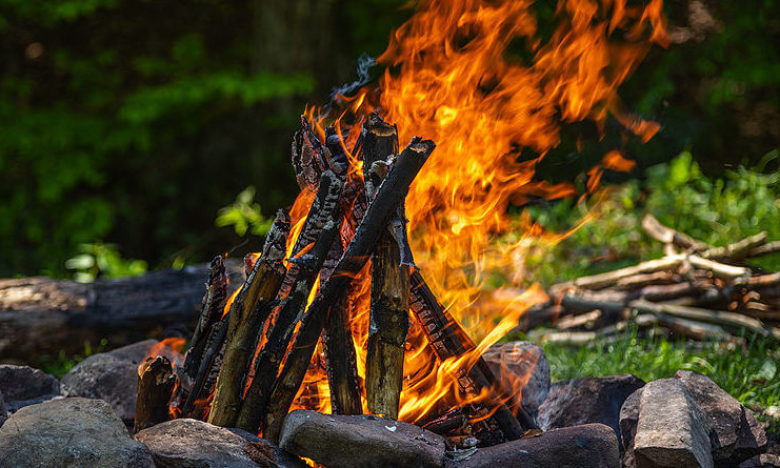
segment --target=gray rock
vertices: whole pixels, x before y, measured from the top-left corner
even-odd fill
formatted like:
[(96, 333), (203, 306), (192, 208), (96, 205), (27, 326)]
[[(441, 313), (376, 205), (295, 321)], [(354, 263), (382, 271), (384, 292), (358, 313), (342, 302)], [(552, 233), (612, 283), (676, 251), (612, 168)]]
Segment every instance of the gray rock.
[(711, 430), (710, 434), (712, 453), (716, 464), (735, 465), (746, 459), (759, 454), (767, 444), (766, 434), (751, 412), (709, 378), (701, 374), (693, 372), (679, 370), (675, 375), (686, 387), (707, 416)]
[(641, 396), (643, 390), (640, 388), (630, 395), (624, 402), (620, 410), (619, 423), (620, 434), (622, 442), (622, 465), (627, 468), (632, 468), (636, 466), (636, 462), (634, 454), (634, 441), (639, 415), (639, 408)]
[(355, 467), (442, 467), (446, 443), (442, 437), (417, 426), (367, 415), (355, 416), (325, 415), (314, 411), (297, 410), (290, 413), (284, 421), (279, 444), (280, 448), (299, 456), (312, 459), (327, 466), (348, 468)]
[(491, 346), (482, 356), (504, 387), (509, 389), (522, 388), (521, 399), (512, 403), (522, 405), (529, 414), (535, 415), (548, 393), (551, 385), (550, 372), (550, 367), (542, 347), (532, 342), (516, 341)]
[(619, 415), (621, 407), (628, 396), (644, 385), (644, 381), (630, 374), (624, 374), (608, 377), (591, 377), (565, 382), (554, 383), (540, 408), (537, 420), (541, 429), (545, 430), (594, 423), (605, 424), (614, 430), (620, 443)]
[[(158, 466), (177, 468), (202, 467), (215, 468), (220, 467), (255, 468), (259, 465), (249, 456), (252, 451), (260, 452), (254, 456), (266, 457), (269, 463), (278, 463), (279, 451), (258, 437), (247, 432), (215, 426), (202, 421), (191, 419), (179, 419), (166, 422), (141, 431), (135, 435), (135, 439), (149, 447)], [(259, 447), (264, 447), (268, 450), (263, 454)]]
[(653, 381), (644, 386), (639, 405), (639, 415), (634, 443), (634, 451), (637, 467), (641, 468), (670, 467), (700, 467), (709, 468), (715, 466), (710, 451), (709, 426), (706, 415), (696, 403), (692, 395), (681, 381), (672, 378)]
[(3, 395), (8, 411), (12, 414), (22, 407), (43, 402), (59, 396), (60, 392), (60, 383), (56, 378), (39, 370), (28, 366), (0, 365), (0, 391)]
[(136, 468), (155, 467), (151, 454), (146, 446), (131, 439), (123, 423), (105, 401), (79, 398), (53, 400), (22, 408), (12, 416), (0, 429), (0, 466), (7, 467), (74, 467), (97, 468), (131, 467)]
[(610, 427), (600, 424), (590, 424), (581, 426), (550, 430), (538, 436), (505, 443), (495, 446), (478, 450), (475, 454), (463, 461), (446, 461), (445, 468), (479, 468), (483, 467), (498, 468), (580, 468), (620, 468), (620, 460), (616, 435)]
[(109, 403), (122, 420), (127, 424), (131, 424), (135, 416), (136, 394), (138, 375), (137, 370), (138, 366), (143, 360), (153, 345), (160, 343), (156, 340), (147, 340), (104, 353), (95, 354), (89, 357), (74, 367), (62, 380), (62, 395), (69, 397), (80, 397), (102, 399)]
[(772, 467), (776, 467), (780, 468), (780, 456), (773, 454), (760, 454), (742, 462), (739, 466), (739, 468), (751, 468)]
[(0, 392), (0, 426), (2, 426), (7, 419), (8, 418), (8, 414), (3, 397), (1, 390)]

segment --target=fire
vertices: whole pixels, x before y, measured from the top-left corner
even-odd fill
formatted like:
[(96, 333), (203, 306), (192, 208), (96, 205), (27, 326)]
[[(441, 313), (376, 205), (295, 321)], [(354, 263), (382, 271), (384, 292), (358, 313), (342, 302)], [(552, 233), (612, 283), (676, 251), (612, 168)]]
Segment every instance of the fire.
[[(590, 120), (603, 132), (611, 118), (645, 142), (660, 129), (657, 123), (645, 121), (623, 110), (617, 90), (654, 45), (668, 45), (661, 0), (629, 5), (626, 0), (560, 0), (556, 10), (557, 25), (548, 39), (541, 39), (532, 1), (422, 0), (415, 15), (392, 34), (388, 48), (376, 61), (386, 69), (377, 84), (360, 89), (355, 96), (337, 96), (334, 109), (309, 108), (305, 114), (324, 142), (325, 127), (332, 124), (341, 137), (353, 174), (362, 177), (360, 156), (351, 153), (362, 123), (369, 112), (378, 111), (386, 121), (397, 125), (402, 148), (416, 134), (435, 141), (438, 147), (413, 184), (405, 204), (413, 250), (430, 286), (447, 309), (479, 345), (463, 356), (438, 362), (420, 328), (412, 325), (407, 342), (400, 420), (414, 423), (442, 408), (484, 402), (490, 392), (471, 394), (461, 391), (457, 377), (474, 365), (480, 354), (514, 327), (525, 310), (547, 298), (537, 285), (506, 301), (500, 289), (487, 293), (490, 278), (516, 288), (523, 278), (522, 259), (532, 241), (556, 242), (564, 236), (545, 233), (526, 216), (508, 216), (509, 206), (521, 206), (534, 196), (555, 199), (577, 195), (570, 184), (553, 185), (534, 179), (536, 165), (559, 143), (562, 124)], [(358, 360), (358, 374), (364, 379), (370, 303), (370, 272), (366, 269), (355, 279), (350, 296), (350, 319)], [(328, 387), (319, 347), (295, 404), (299, 407), (330, 411)], [(589, 172), (588, 193), (595, 192), (604, 169), (629, 171), (634, 165), (615, 149)], [(314, 194), (305, 189), (293, 205), (289, 254)], [(515, 398), (524, 382), (517, 378)]]

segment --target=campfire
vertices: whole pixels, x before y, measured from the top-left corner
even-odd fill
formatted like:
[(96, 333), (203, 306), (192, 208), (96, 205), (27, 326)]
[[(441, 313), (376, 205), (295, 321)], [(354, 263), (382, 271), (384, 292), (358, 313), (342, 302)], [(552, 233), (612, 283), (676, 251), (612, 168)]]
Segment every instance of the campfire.
[[(608, 117), (614, 117), (625, 130), (647, 140), (658, 131), (658, 124), (641, 120), (622, 109), (616, 90), (653, 45), (667, 43), (659, 0), (640, 8), (612, 2), (601, 5), (568, 1), (559, 6), (560, 23), (545, 46), (536, 38), (536, 18), (526, 3), (430, 2), (396, 33), (378, 62), (390, 67), (377, 85), (337, 93), (328, 108), (307, 108), (292, 145), (292, 163), (301, 192), (290, 210), (278, 212), (261, 252), (247, 257), (244, 284), (229, 298), (223, 257), (213, 259), (199, 322), (180, 366), (154, 355), (139, 368), (137, 431), (171, 417), (201, 419), (219, 426), (241, 428), (276, 442), (285, 415), (299, 408), (349, 415), (370, 414), (424, 426), (451, 437), (476, 437), (483, 446), (516, 439), (535, 426), (519, 398), (526, 376), (498, 380), (481, 355), (513, 327), (527, 309), (548, 299), (539, 286), (528, 289), (503, 307), (490, 307), (490, 297), (480, 297), (486, 278), (497, 270), (517, 281), (522, 273), (515, 267), (532, 238), (543, 235), (526, 217), (516, 221), (507, 216), (509, 205), (521, 205), (534, 196), (552, 199), (575, 195), (574, 186), (533, 180), (535, 166), (559, 141), (561, 123), (591, 120), (602, 129)], [(632, 165), (617, 151), (611, 151), (590, 174), (589, 189), (594, 191), (604, 169), (624, 169)], [(529, 67), (506, 58), (512, 38), (522, 38), (536, 57)], [(509, 243), (495, 241), (511, 231), (525, 234)], [(624, 39), (605, 41), (619, 30)]]

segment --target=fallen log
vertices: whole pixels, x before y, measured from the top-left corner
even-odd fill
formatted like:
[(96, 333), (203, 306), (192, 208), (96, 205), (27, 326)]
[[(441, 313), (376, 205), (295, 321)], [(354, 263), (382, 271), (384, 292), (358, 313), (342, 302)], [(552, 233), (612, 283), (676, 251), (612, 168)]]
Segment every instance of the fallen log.
[[(19, 279), (0, 280), (0, 356), (0, 362), (29, 362), (44, 355), (55, 356), (62, 351), (69, 355), (83, 352), (86, 340), (94, 344), (105, 338), (109, 348), (119, 347), (150, 338), (164, 339), (166, 332), (192, 330), (198, 319), (203, 296), (203, 280), (209, 276), (210, 264), (201, 264), (176, 270), (172, 269), (153, 272), (138, 277), (82, 283), (38, 277)], [(228, 260), (225, 264), (230, 283), (229, 294), (243, 281), (240, 263)]]

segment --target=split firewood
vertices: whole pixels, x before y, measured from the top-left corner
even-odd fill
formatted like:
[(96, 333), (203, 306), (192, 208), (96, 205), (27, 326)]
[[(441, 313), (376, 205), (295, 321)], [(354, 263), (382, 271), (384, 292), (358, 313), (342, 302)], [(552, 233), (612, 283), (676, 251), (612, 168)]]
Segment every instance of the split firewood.
[(227, 332), (227, 338), (224, 358), (216, 386), (216, 390), (209, 415), (208, 422), (215, 425), (226, 427), (233, 427), (238, 417), (242, 396), (250, 362), (256, 348), (261, 329), (272, 309), (272, 303), (284, 278), (286, 270), (282, 262), (284, 256), (286, 241), (290, 228), (289, 214), (280, 210), (267, 236), (263, 250), (241, 290), (231, 306), (231, 314)]
[(181, 408), (191, 391), (196, 378), (213, 329), (220, 322), (227, 298), (228, 285), (222, 256), (217, 256), (211, 261), (209, 277), (206, 286), (206, 293), (203, 299), (200, 317), (192, 336), (182, 369), (179, 373), (180, 379), (180, 385), (177, 391), (177, 406)]
[(276, 322), (268, 328), (267, 339), (256, 360), (254, 377), (246, 393), (237, 422), (237, 427), (252, 432), (256, 432), (262, 421), (271, 391), (276, 379), (281, 364), (294, 330), (295, 324), (299, 322), (304, 310), (310, 290), (327, 254), (337, 237), (338, 225), (331, 221), (324, 226), (313, 248), (306, 254), (298, 259), (299, 272), (291, 293), (277, 314)]
[(381, 185), (332, 276), (322, 286), (318, 294), (302, 318), (295, 342), (277, 382), (273, 389), (265, 419), (264, 436), (273, 441), (278, 440), (281, 424), (303, 380), (319, 337), (329, 314), (329, 309), (343, 293), (368, 260), (395, 209), (404, 198), (412, 181), (428, 157), (435, 147), (435, 143), (415, 137), (401, 154)]
[(208, 344), (192, 386), (181, 409), (181, 417), (196, 417), (200, 418), (206, 405), (205, 397), (211, 393), (218, 377), (219, 369), (221, 368), (230, 317), (230, 311), (222, 319), (222, 321), (213, 325), (208, 342)]
[[(418, 270), (414, 270), (410, 278), (411, 292), (410, 307), (431, 344), (432, 348), (440, 361), (463, 355), (476, 347), (465, 332), (437, 300)], [(535, 428), (535, 424), (520, 406), (517, 410), (517, 418), (503, 401), (510, 401), (510, 396), (502, 394), (505, 390), (500, 388), (495, 377), (481, 355), (471, 369), (463, 369), (458, 379), (459, 384), (464, 390), (478, 393), (484, 389), (493, 393), (493, 402), (497, 408), (492, 417), (507, 440), (515, 440), (520, 438), (525, 430)]]
[(149, 357), (138, 366), (138, 382), (136, 400), (136, 409), (134, 427), (134, 433), (166, 421), (170, 418), (169, 411), (169, 404), (178, 379), (173, 370), (171, 362), (165, 356)]
[[(400, 407), (400, 396), (403, 379), (404, 348), (409, 328), (409, 268), (402, 263), (400, 243), (392, 238), (391, 232), (395, 232), (401, 243), (406, 242), (406, 233), (401, 202), (391, 222), (395, 227), (392, 231), (387, 230), (382, 234), (372, 257), (371, 302), (369, 331), (366, 367), (366, 392), (368, 407), (371, 412), (393, 419), (397, 419)], [(362, 139), (363, 170), (367, 197), (371, 201), (375, 194), (375, 186), (379, 185), (383, 177), (376, 168), (378, 163), (388, 163), (398, 152), (397, 128), (386, 123), (376, 114), (371, 114), (363, 127)]]

